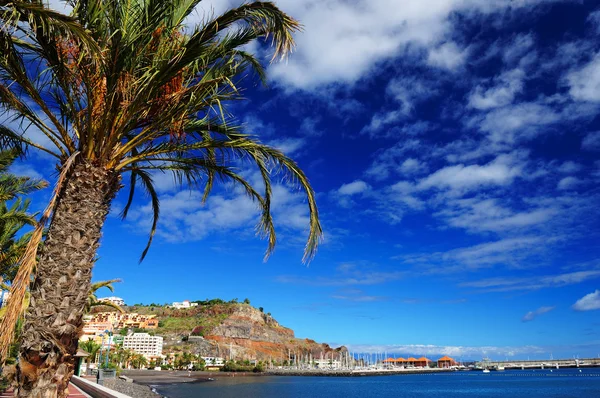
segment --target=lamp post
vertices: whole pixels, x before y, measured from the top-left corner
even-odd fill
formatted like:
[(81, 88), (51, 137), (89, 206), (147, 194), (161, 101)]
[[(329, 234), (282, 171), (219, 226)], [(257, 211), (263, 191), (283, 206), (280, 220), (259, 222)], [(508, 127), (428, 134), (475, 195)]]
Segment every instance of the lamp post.
[(102, 337), (102, 341), (100, 351), (99, 349), (98, 367), (98, 371), (100, 368), (100, 366), (102, 362), (102, 353), (104, 346), (104, 334), (100, 334), (100, 337)]
[(105, 334), (109, 335), (108, 336), (107, 343), (107, 350), (105, 358), (105, 369), (108, 369), (109, 355), (111, 342), (112, 336), (112, 331), (106, 330), (105, 329)]

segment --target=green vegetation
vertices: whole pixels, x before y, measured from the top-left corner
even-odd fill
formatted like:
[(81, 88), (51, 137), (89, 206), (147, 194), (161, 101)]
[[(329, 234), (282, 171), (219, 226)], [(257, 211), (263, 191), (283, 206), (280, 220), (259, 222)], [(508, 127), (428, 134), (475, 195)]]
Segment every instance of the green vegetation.
[(12, 282), (18, 269), (18, 260), (22, 255), (31, 236), (30, 232), (26, 234), (18, 234), (24, 226), (33, 226), (36, 222), (34, 216), (27, 213), (31, 201), (22, 197), (48, 186), (45, 181), (30, 179), (29, 177), (15, 176), (7, 171), (19, 155), (19, 150), (11, 150), (7, 151), (0, 151), (0, 275), (0, 282)]
[(192, 329), (198, 325), (198, 319), (195, 317), (169, 317), (161, 319), (159, 327), (156, 331), (159, 335), (166, 333), (189, 333)]
[(88, 353), (90, 354), (86, 359), (87, 366), (88, 370), (93, 360), (94, 362), (101, 347), (101, 345), (96, 343), (91, 339), (88, 340), (83, 342), (79, 342), (79, 348), (80, 348), (84, 350)]
[[(236, 298), (231, 299), (230, 301), (226, 301), (219, 298), (214, 298), (216, 299), (212, 299), (200, 300), (192, 301), (192, 303), (196, 303), (200, 306), (210, 306), (222, 304), (238, 304), (238, 299)], [(250, 301), (247, 297), (244, 301), (245, 304), (250, 304)]]
[(226, 372), (253, 372), (255, 373), (264, 372), (264, 362), (259, 362), (255, 365), (251, 364), (248, 360), (242, 361), (238, 361), (228, 360), (221, 369), (221, 371)]
[(4, 392), (7, 388), (8, 390), (9, 385), (8, 378), (7, 380), (4, 376), (0, 375), (0, 393)]

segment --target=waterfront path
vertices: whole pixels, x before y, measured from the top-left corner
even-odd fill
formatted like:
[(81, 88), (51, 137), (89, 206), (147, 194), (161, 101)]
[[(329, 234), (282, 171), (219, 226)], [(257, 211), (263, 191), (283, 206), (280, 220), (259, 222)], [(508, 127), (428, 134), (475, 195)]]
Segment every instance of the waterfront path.
[[(68, 398), (89, 398), (89, 395), (86, 394), (82, 392), (79, 388), (72, 384), (69, 384), (68, 388), (69, 392)], [(13, 393), (12, 389), (10, 389), (0, 394), (0, 398), (13, 398)]]

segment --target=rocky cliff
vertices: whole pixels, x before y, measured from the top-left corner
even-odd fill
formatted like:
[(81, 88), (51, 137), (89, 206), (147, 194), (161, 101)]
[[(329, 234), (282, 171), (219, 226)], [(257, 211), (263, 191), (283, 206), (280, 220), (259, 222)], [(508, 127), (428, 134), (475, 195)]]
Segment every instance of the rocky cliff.
[(345, 347), (333, 349), (328, 344), (321, 344), (309, 339), (299, 339), (295, 337), (294, 331), (281, 325), (270, 315), (247, 304), (233, 303), (223, 303), (212, 305), (203, 305), (185, 310), (171, 310), (164, 307), (153, 309), (152, 313), (156, 314), (161, 321), (160, 326), (156, 333), (165, 337), (165, 351), (187, 351), (208, 356), (232, 357), (236, 359), (251, 359), (284, 361), (297, 356), (304, 358), (310, 355), (314, 358), (325, 357), (332, 353), (347, 352)]

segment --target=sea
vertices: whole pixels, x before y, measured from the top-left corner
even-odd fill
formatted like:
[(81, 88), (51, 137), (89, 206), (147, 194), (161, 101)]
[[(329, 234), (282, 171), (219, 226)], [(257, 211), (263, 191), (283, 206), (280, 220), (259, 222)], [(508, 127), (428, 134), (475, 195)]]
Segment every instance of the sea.
[(376, 397), (381, 398), (393, 397), (416, 398), (432, 397), (447, 398), (489, 397), (566, 398), (600, 398), (600, 368), (586, 368), (584, 369), (508, 370), (485, 373), (478, 371), (426, 374), (348, 377), (280, 376), (248, 377), (224, 377), (208, 382), (161, 385), (155, 387), (160, 394), (169, 398), (215, 397), (220, 398), (360, 398)]

